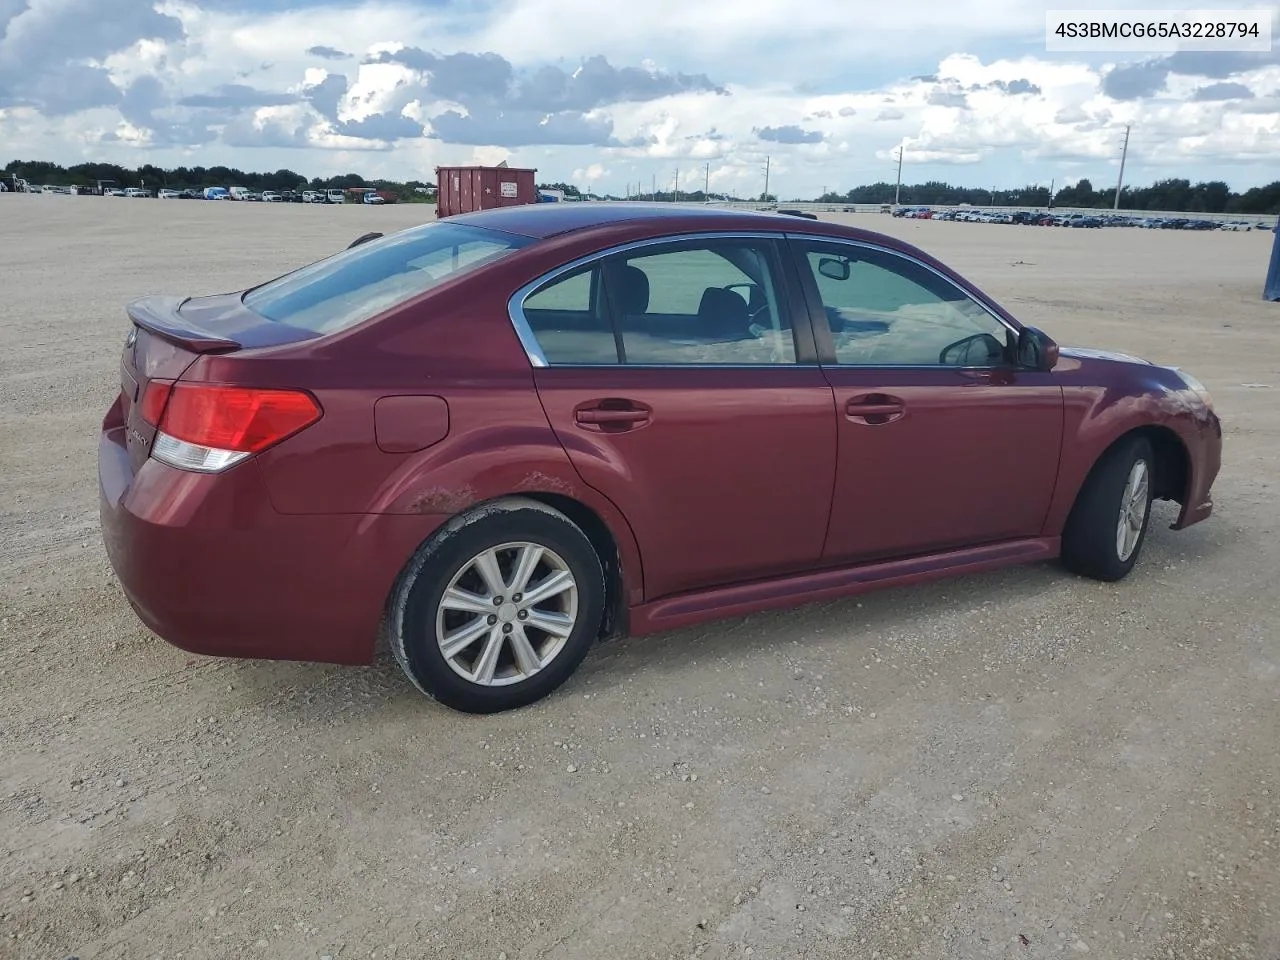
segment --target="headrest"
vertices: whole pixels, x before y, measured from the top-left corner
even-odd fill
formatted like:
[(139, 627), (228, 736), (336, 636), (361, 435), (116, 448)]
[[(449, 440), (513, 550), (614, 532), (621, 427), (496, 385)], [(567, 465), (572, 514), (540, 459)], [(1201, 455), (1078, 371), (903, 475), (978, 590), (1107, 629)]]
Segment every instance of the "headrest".
[(708, 287), (703, 293), (698, 310), (699, 332), (706, 335), (736, 338), (746, 336), (748, 332), (749, 309), (742, 297), (730, 290), (718, 287)]
[(612, 263), (606, 267), (603, 275), (606, 288), (606, 294), (615, 309), (619, 310), (623, 316), (641, 314), (645, 313), (648, 309), (650, 293), (649, 279), (643, 270), (630, 264), (622, 263)]

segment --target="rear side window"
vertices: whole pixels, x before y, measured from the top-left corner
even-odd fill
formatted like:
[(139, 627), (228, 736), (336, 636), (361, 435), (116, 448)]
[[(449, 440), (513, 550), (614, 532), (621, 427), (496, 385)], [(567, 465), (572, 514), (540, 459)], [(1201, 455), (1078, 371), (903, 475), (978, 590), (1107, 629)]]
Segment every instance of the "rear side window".
[(523, 318), (548, 365), (618, 364), (689, 366), (791, 364), (796, 362), (794, 335), (784, 309), (770, 243), (753, 240), (709, 238), (674, 242), (629, 253), (614, 254), (549, 282), (529, 295), (522, 304)]
[(454, 277), (494, 261), (534, 242), (531, 238), (456, 223), (433, 222), (361, 244), (262, 285), (244, 294), (244, 304), (266, 319), (323, 334), (343, 330), (421, 294)]
[(618, 362), (618, 341), (607, 311), (604, 307), (596, 267), (592, 265), (562, 277), (528, 297), (523, 304), (524, 314), (549, 364), (602, 364)]

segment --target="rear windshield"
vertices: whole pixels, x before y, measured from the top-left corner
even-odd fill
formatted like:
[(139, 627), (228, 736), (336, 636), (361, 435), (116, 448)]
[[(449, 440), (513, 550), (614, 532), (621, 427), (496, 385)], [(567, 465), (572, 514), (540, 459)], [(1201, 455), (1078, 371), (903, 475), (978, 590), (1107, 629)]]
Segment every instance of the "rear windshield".
[(447, 280), (509, 254), (535, 241), (531, 238), (448, 222), (434, 222), (366, 242), (246, 292), (244, 304), (266, 319), (321, 334), (343, 330), (425, 292)]

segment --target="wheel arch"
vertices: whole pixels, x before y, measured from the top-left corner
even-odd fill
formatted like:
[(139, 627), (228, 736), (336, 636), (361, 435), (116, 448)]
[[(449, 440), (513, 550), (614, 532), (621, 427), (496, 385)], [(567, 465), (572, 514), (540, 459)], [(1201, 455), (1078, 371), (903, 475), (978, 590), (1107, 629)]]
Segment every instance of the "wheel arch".
[(1145, 424), (1126, 431), (1113, 438), (1098, 454), (1073, 494), (1070, 515), (1094, 476), (1110, 454), (1118, 447), (1136, 437), (1144, 437), (1151, 443), (1155, 461), (1153, 465), (1153, 499), (1174, 501), (1183, 504), (1188, 497), (1191, 469), (1190, 455), (1185, 443), (1176, 431), (1166, 426), (1157, 424)]
[(1166, 426), (1150, 425), (1135, 429), (1132, 433), (1139, 433), (1147, 437), (1152, 444), (1155, 457), (1154, 499), (1171, 500), (1185, 505), (1188, 495), (1191, 472), (1190, 454), (1182, 438), (1173, 430)]
[(504, 508), (532, 502), (560, 513), (582, 530), (599, 558), (605, 574), (604, 614), (598, 639), (603, 640), (626, 635), (629, 625), (628, 585), (630, 580), (638, 581), (640, 572), (632, 569), (624, 558), (623, 548), (613, 530), (600, 513), (582, 501), (568, 495), (539, 491), (521, 491), (491, 497), (468, 506), (451, 517), (420, 544), (406, 560), (396, 577), (387, 596), (379, 633), (383, 642), (389, 637), (388, 631), (394, 628), (406, 589), (427, 561), (435, 547), (454, 532), (476, 518)]
[(581, 529), (593, 546), (605, 572), (605, 611), (599, 639), (603, 640), (623, 636), (627, 633), (629, 604), (627, 598), (625, 566), (620, 545), (611, 528), (597, 512), (580, 500), (562, 494), (536, 492), (520, 494), (522, 497), (540, 502), (562, 513)]

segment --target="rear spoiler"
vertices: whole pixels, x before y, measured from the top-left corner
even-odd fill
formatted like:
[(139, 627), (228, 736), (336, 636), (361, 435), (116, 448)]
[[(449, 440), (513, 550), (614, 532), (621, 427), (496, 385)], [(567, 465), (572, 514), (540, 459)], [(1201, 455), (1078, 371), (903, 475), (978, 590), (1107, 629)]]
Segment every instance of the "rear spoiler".
[(127, 305), (126, 313), (134, 324), (170, 342), (198, 353), (220, 352), (238, 350), (243, 346), (240, 342), (191, 322), (179, 313), (180, 307), (190, 299), (171, 296), (149, 296), (134, 301)]

